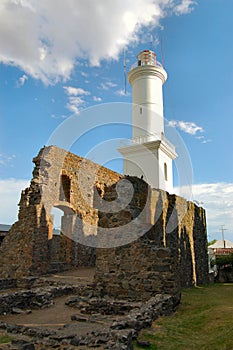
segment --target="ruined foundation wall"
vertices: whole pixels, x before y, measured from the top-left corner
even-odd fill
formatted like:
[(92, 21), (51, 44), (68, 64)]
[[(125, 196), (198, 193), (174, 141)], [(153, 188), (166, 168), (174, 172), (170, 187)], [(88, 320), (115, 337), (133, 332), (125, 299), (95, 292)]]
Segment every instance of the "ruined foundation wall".
[[(45, 274), (51, 270), (51, 255), (53, 260), (55, 255), (59, 256), (64, 268), (89, 264), (93, 266), (95, 259), (95, 248), (85, 247), (85, 235), (89, 235), (89, 241), (95, 246), (98, 221), (98, 212), (93, 208), (93, 204), (96, 187), (101, 192), (106, 185), (111, 185), (119, 180), (121, 176), (112, 171), (57, 147), (52, 146), (41, 149), (37, 157), (33, 159), (35, 166), (30, 186), (22, 192), (19, 207), (18, 221), (14, 224), (0, 247), (0, 278), (19, 278), (23, 276)], [(63, 211), (62, 225), (63, 235), (53, 243), (53, 217), (50, 210), (54, 207)], [(72, 226), (76, 225), (76, 237), (72, 236)], [(73, 239), (77, 240), (81, 244), (76, 244)]]
[[(206, 233), (205, 210), (178, 196), (169, 194), (161, 190), (152, 189), (142, 180), (135, 177), (123, 176), (64, 150), (52, 146), (43, 148), (34, 160), (35, 166), (30, 187), (22, 192), (19, 208), (19, 219), (12, 227), (0, 248), (0, 278), (19, 278), (31, 275), (39, 275), (71, 268), (75, 266), (96, 266), (95, 282), (104, 293), (136, 299), (138, 295), (144, 299), (159, 292), (176, 294), (180, 287), (208, 283), (207, 237)], [(52, 207), (59, 208), (63, 213), (61, 228), (63, 234), (58, 237), (53, 236), (53, 218), (51, 213)], [(132, 189), (132, 198), (121, 208), (120, 197), (127, 199)], [(105, 210), (105, 204), (113, 206), (111, 210)]]
[[(115, 297), (129, 297), (141, 299), (147, 299), (149, 295), (154, 295), (159, 292), (171, 294), (177, 294), (181, 287), (190, 287), (194, 285), (208, 283), (209, 279), (208, 274), (207, 242), (205, 212), (202, 208), (178, 196), (169, 194), (161, 190), (151, 189), (146, 185), (144, 181), (137, 178), (129, 177), (135, 189), (133, 198), (125, 210), (117, 213), (99, 213), (99, 226), (107, 228), (115, 228), (116, 232), (106, 234), (105, 240), (115, 242), (115, 234), (119, 242), (127, 242), (126, 246), (106, 249), (97, 250), (96, 272), (95, 281), (103, 291)], [(129, 220), (134, 221), (136, 217), (134, 212), (137, 202), (137, 216), (142, 214), (141, 221), (137, 221), (134, 232), (131, 232), (127, 225)], [(147, 229), (142, 235), (143, 224)], [(114, 197), (114, 187), (112, 189), (112, 197)], [(130, 241), (126, 240), (131, 237), (135, 237)], [(99, 236), (103, 235), (101, 231)]]
[(110, 251), (107, 249), (97, 250), (97, 259), (95, 280), (102, 293), (115, 298), (125, 298), (133, 300), (147, 300), (153, 295), (164, 293), (174, 295), (179, 295), (180, 289), (177, 267), (174, 260), (174, 256), (172, 250), (168, 248), (159, 248), (155, 246), (152, 241), (139, 241), (122, 247), (114, 248)]

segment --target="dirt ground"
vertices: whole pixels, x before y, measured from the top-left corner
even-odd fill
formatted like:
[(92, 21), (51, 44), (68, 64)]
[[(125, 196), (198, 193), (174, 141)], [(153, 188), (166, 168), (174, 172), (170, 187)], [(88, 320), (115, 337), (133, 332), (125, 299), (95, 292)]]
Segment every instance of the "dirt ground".
[(84, 284), (93, 282), (94, 275), (95, 271), (95, 268), (88, 268), (84, 267), (86, 268), (80, 268), (73, 270), (55, 274), (49, 275), (44, 277), (45, 280), (49, 280), (56, 281), (56, 282), (60, 281), (67, 284), (76, 284), (80, 283)]
[[(34, 310), (28, 314), (9, 314), (0, 316), (1, 321), (11, 324), (16, 324), (31, 327), (39, 327), (42, 329), (53, 328), (62, 332), (60, 333), (81, 335), (90, 331), (101, 330), (108, 321), (102, 320), (98, 320), (94, 322), (79, 322), (71, 320), (71, 316), (80, 314), (77, 309), (65, 305), (66, 300), (72, 295), (66, 296), (56, 298), (53, 305), (49, 308)], [(79, 269), (51, 275), (42, 278), (48, 281), (51, 280), (56, 282), (60, 281), (67, 284), (80, 284), (84, 285), (93, 281), (95, 268), (80, 268)]]

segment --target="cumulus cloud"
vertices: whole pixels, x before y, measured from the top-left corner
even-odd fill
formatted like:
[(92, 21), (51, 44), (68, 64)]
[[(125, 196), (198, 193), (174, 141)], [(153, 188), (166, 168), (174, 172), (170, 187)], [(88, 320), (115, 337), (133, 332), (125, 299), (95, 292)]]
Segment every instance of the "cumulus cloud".
[(91, 65), (98, 65), (102, 59), (116, 59), (124, 47), (133, 42), (137, 42), (143, 28), (149, 27), (153, 28), (159, 25), (160, 20), (169, 13), (182, 14), (190, 11), (195, 1), (191, 0), (118, 0), (111, 1), (101, 0), (96, 1), (90, 0), (16, 0), (1, 0), (0, 5), (0, 62), (19, 67), (27, 74), (35, 78), (40, 79), (45, 83), (55, 83), (59, 80), (68, 80), (75, 64), (82, 59), (88, 59)]
[[(221, 239), (220, 225), (225, 224), (227, 229), (225, 233), (226, 238), (233, 241), (233, 183), (219, 182), (221, 183), (215, 183), (195, 184), (192, 186), (193, 200), (198, 204), (206, 209), (207, 221), (207, 228), (210, 239), (215, 239), (213, 238)], [(175, 188), (174, 191), (177, 195), (178, 194), (185, 191), (179, 188)]]
[(197, 125), (193, 122), (177, 121), (179, 120), (173, 120), (168, 122), (168, 126), (172, 127), (176, 127), (184, 132), (189, 134), (192, 135), (196, 135), (198, 131), (199, 132), (204, 132), (204, 129), (200, 126)]
[(21, 191), (26, 188), (29, 184), (29, 180), (9, 178), (11, 179), (0, 179), (0, 191), (1, 195), (0, 208), (0, 222), (4, 224), (13, 224), (17, 219), (18, 208), (17, 204), (19, 203)]
[(66, 104), (66, 108), (73, 113), (78, 114), (80, 111), (80, 107), (85, 106), (86, 102), (83, 96), (87, 96), (90, 95), (90, 92), (83, 89), (70, 86), (65, 86), (63, 87), (68, 97), (68, 103)]
[(85, 90), (81, 88), (78, 88), (69, 86), (65, 86), (63, 87), (67, 94), (68, 95), (78, 96), (79, 95), (90, 95), (90, 92)]

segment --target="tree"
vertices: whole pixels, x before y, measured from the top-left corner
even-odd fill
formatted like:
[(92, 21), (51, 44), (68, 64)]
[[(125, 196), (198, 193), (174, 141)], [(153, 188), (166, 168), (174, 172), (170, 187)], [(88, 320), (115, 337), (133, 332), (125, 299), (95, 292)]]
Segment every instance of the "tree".
[(215, 239), (211, 240), (213, 241), (208, 242), (208, 246), (209, 246), (216, 243), (218, 241)]
[(229, 254), (227, 255), (220, 255), (216, 256), (216, 258), (215, 262), (218, 267), (231, 266), (233, 266), (233, 254)]

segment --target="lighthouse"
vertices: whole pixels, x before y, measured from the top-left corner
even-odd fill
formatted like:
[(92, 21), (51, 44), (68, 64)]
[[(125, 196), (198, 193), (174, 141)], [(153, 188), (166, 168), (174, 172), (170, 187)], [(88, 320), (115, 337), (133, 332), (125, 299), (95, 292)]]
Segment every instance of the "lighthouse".
[(136, 63), (132, 65), (128, 75), (128, 80), (132, 88), (132, 138), (129, 143), (118, 149), (123, 156), (124, 169), (124, 173), (133, 176), (143, 177), (148, 184), (153, 188), (158, 188), (170, 192), (173, 190), (173, 173), (172, 162), (177, 156), (174, 145), (165, 138), (164, 131), (163, 92), (163, 85), (167, 79), (167, 74), (164, 68), (157, 60), (156, 53), (151, 50), (144, 50), (138, 54)]

